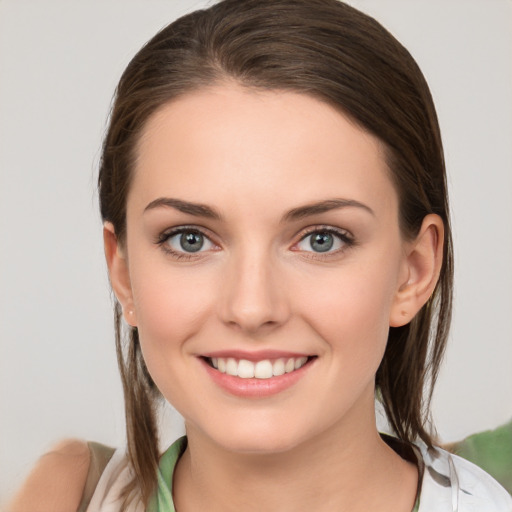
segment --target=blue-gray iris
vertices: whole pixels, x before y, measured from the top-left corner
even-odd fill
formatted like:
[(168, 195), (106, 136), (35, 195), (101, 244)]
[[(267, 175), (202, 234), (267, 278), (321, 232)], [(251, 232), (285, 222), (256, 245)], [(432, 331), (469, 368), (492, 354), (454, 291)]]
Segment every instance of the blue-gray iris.
[(180, 238), (180, 244), (183, 249), (188, 252), (197, 252), (203, 247), (204, 243), (204, 237), (199, 233), (188, 232), (182, 234)]
[(334, 238), (332, 234), (328, 233), (317, 233), (312, 235), (310, 243), (312, 249), (317, 252), (325, 252), (329, 250), (333, 247), (334, 242)]

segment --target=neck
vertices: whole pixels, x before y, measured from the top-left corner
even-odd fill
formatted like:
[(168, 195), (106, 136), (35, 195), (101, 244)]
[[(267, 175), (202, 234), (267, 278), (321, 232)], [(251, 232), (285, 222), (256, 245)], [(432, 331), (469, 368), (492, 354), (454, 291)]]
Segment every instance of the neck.
[(354, 428), (349, 424), (336, 425), (329, 430), (283, 453), (271, 454), (242, 454), (226, 450), (213, 442), (191, 426), (187, 428), (189, 444), (176, 469), (173, 486), (176, 509), (182, 512), (205, 510), (212, 512), (234, 510), (280, 512), (297, 512), (314, 510), (318, 512), (335, 510), (356, 512), (372, 510), (402, 512), (410, 512), (414, 504), (418, 477), (416, 467), (400, 458), (380, 437), (375, 426), (375, 416), (371, 413), (372, 420)]

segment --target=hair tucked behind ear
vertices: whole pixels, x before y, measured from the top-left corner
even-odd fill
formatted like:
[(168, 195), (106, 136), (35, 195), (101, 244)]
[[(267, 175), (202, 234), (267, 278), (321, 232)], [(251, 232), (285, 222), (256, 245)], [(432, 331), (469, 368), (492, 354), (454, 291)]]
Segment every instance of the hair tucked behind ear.
[[(451, 314), (451, 292), (450, 279), (445, 279), (417, 316), (408, 324), (401, 327), (391, 328), (385, 355), (376, 376), (376, 385), (380, 392), (379, 398), (383, 405), (390, 425), (399, 438), (412, 441), (419, 436), (430, 447), (434, 428), (430, 415), (430, 402), (445, 348)], [(431, 339), (427, 338), (430, 332)]]
[(123, 508), (131, 501), (138, 498), (134, 491), (140, 489), (142, 501), (145, 505), (149, 501), (154, 486), (158, 465), (158, 457), (157, 434), (155, 414), (156, 400), (159, 394), (148, 372), (141, 353), (137, 329), (130, 326), (126, 349), (123, 347), (122, 324), (122, 310), (120, 305), (116, 300), (115, 309), (116, 347), (125, 400), (125, 409), (128, 444), (128, 457), (133, 468), (135, 477), (131, 485), (124, 489), (123, 500)]
[[(446, 342), (451, 316), (453, 261), (444, 159), (437, 117), (428, 86), (416, 63), (406, 49), (374, 19), (337, 0), (224, 0), (208, 9), (185, 16), (165, 28), (144, 46), (129, 64), (119, 82), (103, 147), (99, 178), (100, 207), (103, 219), (112, 223), (120, 244), (126, 239), (126, 201), (136, 161), (137, 143), (148, 119), (166, 103), (192, 91), (230, 80), (251, 88), (286, 90), (310, 95), (333, 106), (360, 126), (380, 139), (386, 149), (389, 172), (398, 193), (401, 232), (406, 239), (417, 235), (426, 214), (438, 214), (444, 222), (444, 258), (439, 281), (431, 298), (409, 325), (390, 329), (387, 348), (376, 378), (382, 401), (392, 427), (403, 440), (412, 441), (420, 437), (430, 446), (432, 442), (429, 424), (429, 404)], [(118, 355), (125, 395), (129, 453), (136, 477), (126, 491), (138, 489), (146, 504), (156, 485), (157, 446), (154, 415), (155, 389), (143, 362), (136, 331), (131, 330), (125, 357), (121, 340), (121, 314), (117, 305), (116, 318)]]

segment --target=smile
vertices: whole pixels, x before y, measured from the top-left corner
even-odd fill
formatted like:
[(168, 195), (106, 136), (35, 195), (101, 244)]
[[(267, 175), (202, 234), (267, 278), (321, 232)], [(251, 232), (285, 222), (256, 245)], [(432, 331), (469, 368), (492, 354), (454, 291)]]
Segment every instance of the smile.
[(210, 365), (221, 373), (236, 377), (243, 379), (268, 379), (286, 374), (291, 373), (301, 368), (307, 363), (309, 358), (305, 356), (299, 357), (281, 358), (274, 360), (266, 359), (258, 361), (250, 361), (246, 359), (240, 359), (219, 357), (205, 358)]
[(275, 351), (268, 351), (250, 352), (233, 350), (200, 355), (198, 358), (210, 379), (222, 390), (237, 397), (253, 399), (263, 399), (273, 396), (293, 387), (305, 378), (318, 359), (318, 355), (297, 354)]

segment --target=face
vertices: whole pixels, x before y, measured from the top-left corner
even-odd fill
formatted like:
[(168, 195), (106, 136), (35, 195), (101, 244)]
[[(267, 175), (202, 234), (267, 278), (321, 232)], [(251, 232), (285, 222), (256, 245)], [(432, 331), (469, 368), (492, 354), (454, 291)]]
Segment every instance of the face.
[(232, 85), (220, 85), (184, 96), (160, 109), (148, 122), (138, 148), (138, 158), (127, 204), (127, 240), (121, 252), (126, 266), (125, 292), (121, 300), (126, 310), (133, 309), (127, 320), (138, 327), (143, 354), (150, 373), (166, 399), (184, 415), (189, 430), (227, 449), (244, 452), (283, 451), (339, 430), (359, 431), (374, 423), (374, 377), (384, 352), (390, 323), (401, 287), (407, 279), (406, 246), (399, 231), (397, 195), (391, 183), (380, 143), (334, 109), (314, 98), (289, 92), (255, 91)]

